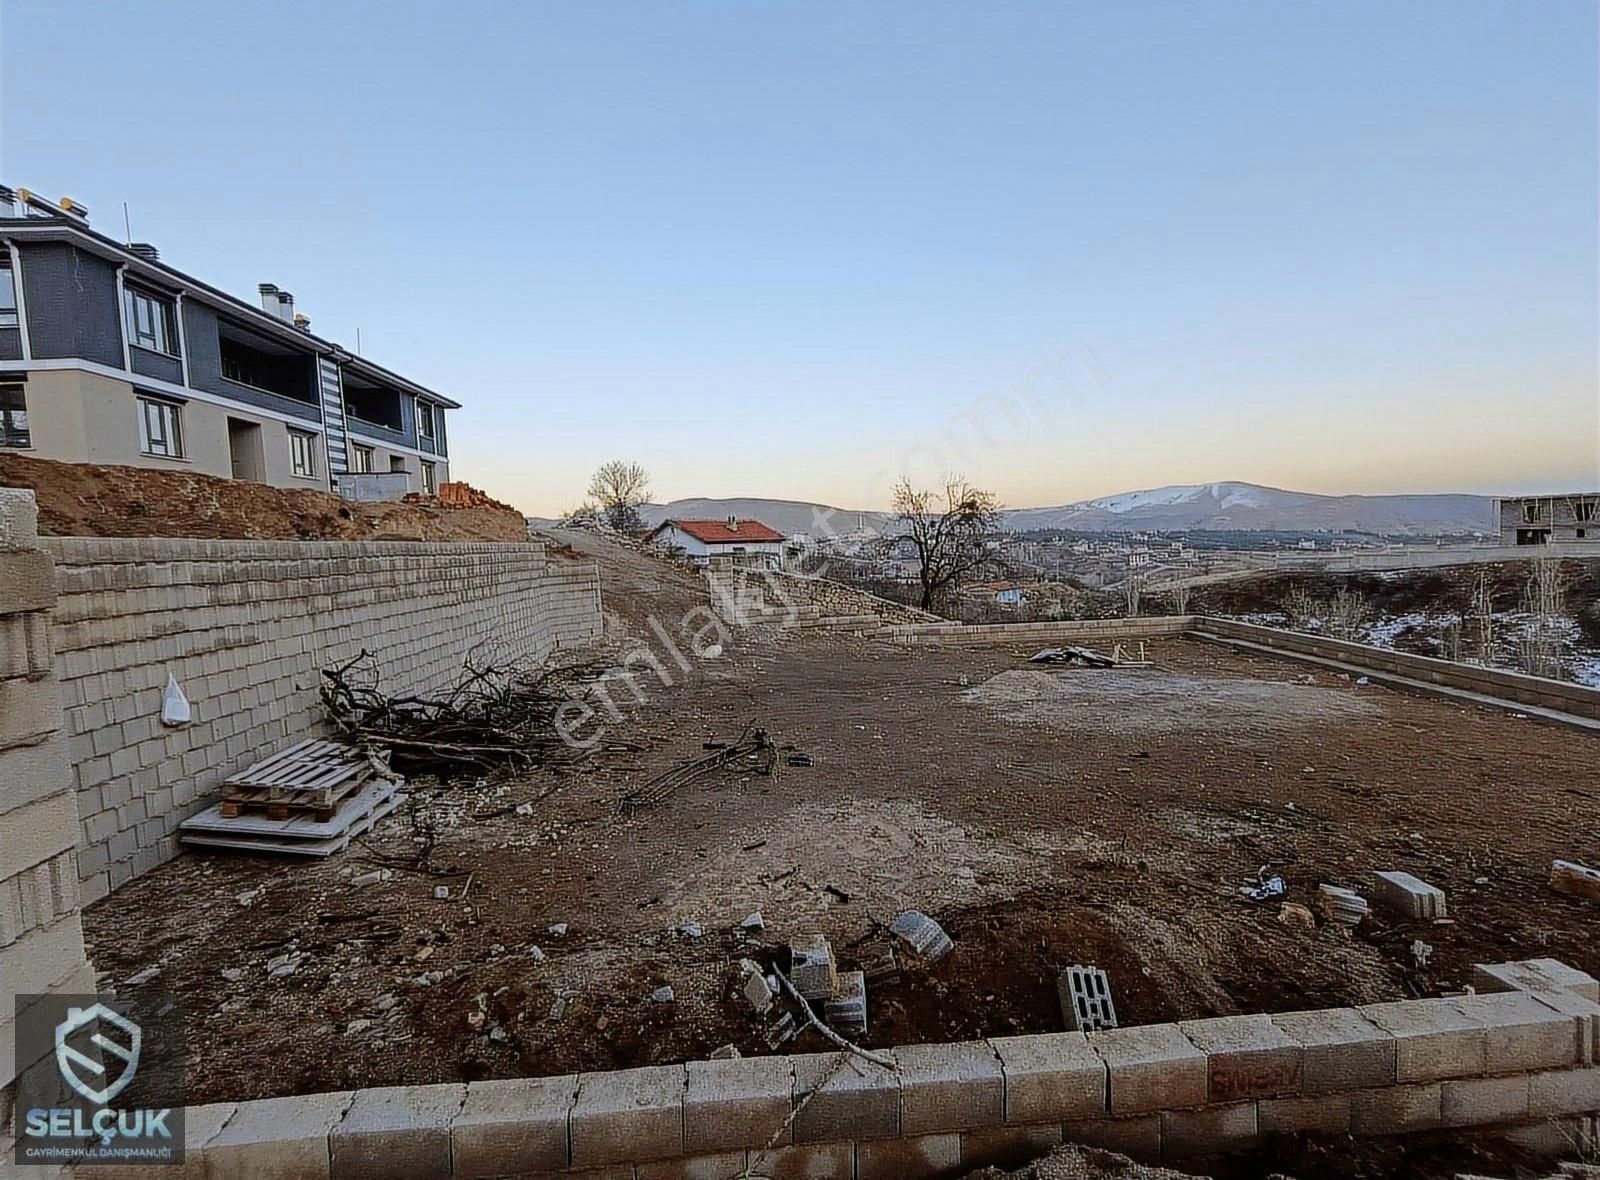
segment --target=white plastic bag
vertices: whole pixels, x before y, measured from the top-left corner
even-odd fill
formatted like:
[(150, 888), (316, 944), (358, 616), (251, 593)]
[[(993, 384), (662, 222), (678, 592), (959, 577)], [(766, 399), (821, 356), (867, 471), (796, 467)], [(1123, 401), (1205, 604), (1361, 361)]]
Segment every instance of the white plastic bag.
[(170, 727), (180, 727), (188, 725), (191, 720), (191, 704), (173, 675), (169, 672), (169, 680), (164, 692), (161, 719), (163, 724)]

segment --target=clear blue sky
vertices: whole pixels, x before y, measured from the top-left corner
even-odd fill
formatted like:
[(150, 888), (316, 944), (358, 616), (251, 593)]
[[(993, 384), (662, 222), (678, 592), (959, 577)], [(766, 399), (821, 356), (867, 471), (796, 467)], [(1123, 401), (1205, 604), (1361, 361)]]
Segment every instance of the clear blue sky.
[(659, 496), (768, 495), (880, 507), (897, 472), (957, 468), (1020, 507), (1160, 484), (1235, 478), (1319, 491), (1538, 490), (1600, 485), (1600, 391), (1597, 387), (1597, 24), (1593, 0), (1394, 2), (927, 3), (625, 2), (543, 3), (72, 3), (8, 0), (0, 7), (0, 170), (6, 182), (85, 201), (98, 227), (119, 237), (126, 199), (136, 238), (156, 242), (169, 262), (249, 298), (260, 280), (289, 287), (318, 332), (351, 345), (465, 403), (453, 424), (455, 474), (536, 513), (576, 504), (592, 467), (613, 456), (646, 463)]

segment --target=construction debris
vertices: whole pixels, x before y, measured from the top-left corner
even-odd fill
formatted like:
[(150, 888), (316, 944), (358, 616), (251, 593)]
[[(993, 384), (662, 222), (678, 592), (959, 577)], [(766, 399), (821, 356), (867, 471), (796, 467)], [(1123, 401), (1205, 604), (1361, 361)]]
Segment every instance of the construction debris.
[(832, 947), (822, 934), (812, 935), (808, 943), (791, 947), (789, 976), (799, 994), (809, 1001), (824, 1001), (835, 995), (838, 989), (838, 970)]
[(877, 940), (861, 945), (857, 952), (857, 958), (865, 979), (870, 983), (891, 983), (899, 981), (900, 973), (893, 946), (885, 940)]
[(1553, 890), (1562, 894), (1600, 902), (1600, 871), (1575, 862), (1556, 859), (1551, 866), (1550, 885)]
[(1116, 661), (1111, 657), (1087, 647), (1075, 646), (1042, 649), (1029, 658), (1029, 662), (1035, 663), (1087, 667), (1109, 668), (1116, 666)]
[(738, 926), (739, 930), (747, 934), (755, 934), (764, 930), (764, 920), (760, 911), (755, 911), (741, 920)]
[(1375, 874), (1374, 902), (1404, 919), (1439, 919), (1447, 916), (1446, 896), (1443, 890), (1429, 884), (1407, 872), (1386, 871)]
[(1319, 888), (1319, 900), (1325, 920), (1331, 924), (1353, 930), (1368, 914), (1370, 908), (1367, 901), (1352, 890), (1323, 883)]
[(331, 818), (322, 821), (305, 815), (282, 818), (245, 814), (224, 816), (221, 803), (203, 810), (180, 824), (180, 838), (185, 844), (249, 851), (258, 851), (324, 858), (335, 854), (405, 802), (408, 796), (399, 789), (403, 779), (372, 779), (353, 796), (340, 802)]
[(321, 702), (335, 725), (365, 749), (390, 751), (394, 768), (402, 773), (475, 778), (488, 771), (524, 769), (573, 761), (585, 753), (564, 741), (555, 723), (556, 712), (570, 699), (564, 688), (589, 673), (588, 667), (564, 667), (536, 673), (510, 666), (467, 667), (456, 685), (443, 697), (389, 696), (381, 691), (381, 671), (375, 659), (365, 650), (351, 662), (322, 671)]
[(1117, 1028), (1117, 1020), (1109, 984), (1109, 977), (1105, 971), (1094, 967), (1070, 966), (1058, 976), (1058, 996), (1066, 1031), (1091, 1031)]
[(824, 1001), (822, 1017), (827, 1024), (843, 1035), (860, 1039), (867, 1035), (867, 987), (864, 973), (860, 971), (839, 972), (837, 992)]
[(664, 986), (657, 989), (651, 994), (650, 999), (653, 1003), (660, 1004), (669, 1004), (675, 1002), (675, 990), (670, 986)]
[(621, 803), (622, 813), (628, 814), (663, 802), (679, 790), (700, 778), (726, 768), (746, 769), (762, 775), (771, 775), (775, 766), (777, 751), (764, 729), (751, 726), (746, 729), (738, 741), (723, 746), (700, 758), (690, 760), (653, 777), (624, 796)]
[(908, 946), (912, 953), (924, 963), (930, 964), (942, 958), (953, 950), (953, 942), (938, 923), (920, 911), (910, 910), (899, 914), (890, 925), (890, 932)]
[(712, 1051), (710, 1055), (710, 1060), (729, 1060), (742, 1058), (742, 1054), (736, 1045), (728, 1043)]
[(761, 967), (754, 960), (744, 959), (738, 964), (743, 978), (742, 992), (757, 1016), (764, 1015), (772, 1008), (774, 1000), (774, 990), (770, 985)]

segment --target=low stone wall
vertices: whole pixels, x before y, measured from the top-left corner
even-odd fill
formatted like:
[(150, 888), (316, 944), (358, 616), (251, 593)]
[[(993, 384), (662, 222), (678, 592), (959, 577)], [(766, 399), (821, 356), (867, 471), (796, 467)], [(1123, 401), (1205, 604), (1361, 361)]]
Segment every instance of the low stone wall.
[(1462, 691), (1490, 696), (1523, 705), (1548, 709), (1600, 722), (1600, 689), (1523, 674), (1395, 651), (1357, 643), (1208, 616), (1197, 617), (1191, 630), (1201, 634), (1247, 642), (1277, 651), (1344, 663), (1375, 672)]
[[(47, 540), (59, 592), (53, 632), (82, 828), (77, 857), (86, 904), (175, 854), (178, 822), (210, 802), (223, 778), (287, 743), (327, 733), (318, 697), (321, 670), (369, 651), (379, 663), (386, 687), (398, 693), (424, 692), (450, 684), (466, 661), (536, 660), (600, 636), (599, 578), (593, 563), (550, 559), (542, 544), (361, 543), (59, 538)], [(167, 729), (159, 718), (169, 672), (191, 700), (193, 724)]]
[(851, 619), (865, 623), (918, 624), (941, 621), (938, 616), (904, 604), (884, 599), (852, 586), (827, 578), (749, 567), (733, 560), (713, 558), (706, 571), (713, 607), (722, 618), (740, 625), (765, 622), (803, 621), (815, 619)]
[(1590, 977), (1567, 972), (1565, 986), (1536, 971), (1523, 973), (1530, 989), (1272, 1016), (1240, 1016), (1084, 1034), (1062, 1033), (896, 1048), (893, 1070), (833, 1053), (691, 1062), (610, 1073), (357, 1091), (191, 1109), (191, 1145), (210, 1175), (352, 1178), (616, 1177), (631, 1180), (730, 1180), (743, 1174), (823, 1180), (918, 1180), (1027, 1159), (1064, 1140), (1103, 1146), (1151, 1161), (1252, 1150), (1273, 1137), (1306, 1132), (1371, 1136), (1450, 1128), (1552, 1125), (1575, 1137), (1591, 1133), (1600, 1102), (1600, 1011)]
[[(33, 493), (0, 488), (0, 1125), (9, 1124), (10, 1086), (34, 1062), (15, 1059), (17, 995), (94, 992), (96, 974), (86, 960), (81, 926), (76, 846), (80, 830), (62, 723), (59, 687), (55, 679), (49, 613), (57, 597), (51, 558), (39, 549)], [(9, 1130), (0, 1130), (0, 1159), (10, 1162)], [(53, 1173), (40, 1168), (41, 1180)]]
[(1012, 641), (1038, 642), (1041, 646), (1057, 644), (1129, 642), (1144, 639), (1183, 636), (1196, 625), (1197, 616), (1175, 615), (1099, 620), (1072, 620), (972, 625), (946, 622), (888, 626), (877, 633), (880, 637), (907, 644), (935, 644), (957, 646), (975, 646)]

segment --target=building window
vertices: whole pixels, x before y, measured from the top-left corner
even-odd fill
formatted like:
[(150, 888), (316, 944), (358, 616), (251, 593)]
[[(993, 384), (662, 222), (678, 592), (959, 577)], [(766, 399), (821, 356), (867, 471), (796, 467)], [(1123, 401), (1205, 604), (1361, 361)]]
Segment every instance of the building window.
[(1579, 501), (1574, 504), (1575, 519), (1579, 522), (1590, 523), (1600, 519), (1600, 502), (1592, 501)]
[(27, 413), (25, 389), (21, 384), (0, 385), (0, 448), (24, 449), (32, 446)]
[(149, 350), (174, 356), (178, 353), (173, 303), (129, 285), (124, 291), (127, 328), (130, 344)]
[(437, 481), (435, 464), (423, 460), (421, 464), (421, 475), (424, 492), (429, 495), (437, 495)]
[(436, 437), (436, 430), (434, 416), (434, 408), (429, 404), (418, 400), (417, 405), (418, 431), (422, 439), (433, 441)]
[(289, 434), (291, 449), (291, 470), (294, 475), (307, 478), (316, 477), (315, 449), (316, 435), (290, 429)]
[(1540, 506), (1537, 500), (1523, 503), (1523, 519), (1525, 523), (1538, 523), (1541, 518)]
[(352, 473), (365, 474), (374, 472), (374, 448), (358, 445), (352, 447), (351, 458)]
[(0, 327), (18, 327), (19, 320), (14, 277), (8, 261), (0, 264)]
[(178, 404), (154, 398), (141, 396), (136, 399), (139, 414), (141, 450), (148, 455), (170, 458), (181, 458), (183, 454), (181, 408)]

